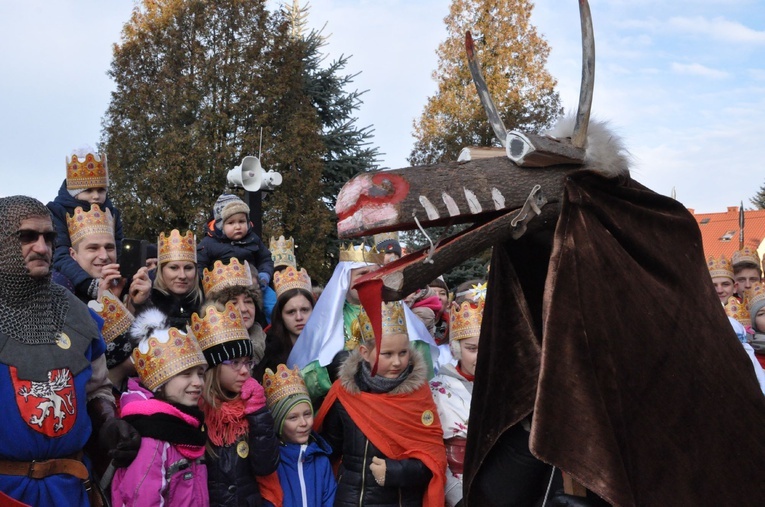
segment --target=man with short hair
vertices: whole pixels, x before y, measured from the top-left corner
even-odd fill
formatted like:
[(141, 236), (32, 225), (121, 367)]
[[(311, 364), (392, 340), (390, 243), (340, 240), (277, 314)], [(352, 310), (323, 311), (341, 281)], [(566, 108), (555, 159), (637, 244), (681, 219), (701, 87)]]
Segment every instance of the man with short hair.
[(96, 324), (86, 306), (72, 294), (51, 281), (51, 265), (55, 233), (48, 210), (42, 203), (25, 195), (0, 198), (0, 311), (0, 405), (4, 407), (4, 418), (0, 428), (0, 491), (17, 500), (32, 505), (80, 506), (88, 504), (89, 472), (82, 460), (83, 449), (92, 434), (98, 434), (101, 446), (118, 465), (124, 465), (134, 458), (140, 444), (140, 435), (127, 423), (117, 418), (104, 356), (105, 345)]
[(752, 287), (754, 283), (760, 282), (762, 273), (760, 266), (760, 260), (757, 251), (746, 245), (744, 248), (735, 252), (732, 257), (732, 265), (736, 289), (736, 293), (741, 296)]
[[(67, 226), (71, 243), (69, 250), (70, 256), (87, 275), (91, 281), (87, 291), (78, 293), (81, 300), (85, 302), (96, 299), (107, 290), (111, 291), (118, 299), (127, 281), (121, 276), (117, 262), (117, 250), (114, 229), (114, 219), (108, 209), (102, 211), (95, 203), (87, 212), (80, 207), (75, 209), (73, 214), (66, 216)], [(62, 284), (61, 274), (56, 273), (54, 280), (71, 289), (74, 281), (64, 280)]]

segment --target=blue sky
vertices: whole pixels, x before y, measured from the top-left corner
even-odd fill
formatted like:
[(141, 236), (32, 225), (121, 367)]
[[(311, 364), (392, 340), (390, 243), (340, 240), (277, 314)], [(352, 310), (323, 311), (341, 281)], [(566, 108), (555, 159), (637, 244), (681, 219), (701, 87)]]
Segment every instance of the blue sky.
[[(634, 158), (633, 177), (654, 190), (669, 196), (674, 187), (679, 201), (699, 212), (722, 211), (752, 197), (765, 182), (761, 151), (765, 142), (765, 4), (756, 0), (609, 0), (591, 0), (595, 29), (597, 60), (593, 115), (609, 122), (624, 139)], [(46, 202), (54, 197), (65, 174), (65, 157), (73, 148), (99, 141), (102, 118), (113, 86), (106, 74), (110, 64), (112, 45), (119, 41), (121, 26), (129, 18), (133, 0), (0, 0), (0, 141), (2, 181), (0, 195), (29, 194)], [(437, 86), (430, 77), (437, 64), (435, 50), (446, 34), (442, 19), (448, 14), (449, 0), (312, 0), (309, 21), (316, 28), (326, 25), (329, 57), (352, 54), (347, 71), (360, 73), (353, 86), (367, 92), (358, 115), (360, 125), (373, 125), (383, 167), (404, 167), (413, 143), (412, 124)], [(556, 80), (566, 111), (576, 108), (580, 75), (578, 3), (574, 0), (537, 0), (531, 20), (553, 48), (547, 67)]]

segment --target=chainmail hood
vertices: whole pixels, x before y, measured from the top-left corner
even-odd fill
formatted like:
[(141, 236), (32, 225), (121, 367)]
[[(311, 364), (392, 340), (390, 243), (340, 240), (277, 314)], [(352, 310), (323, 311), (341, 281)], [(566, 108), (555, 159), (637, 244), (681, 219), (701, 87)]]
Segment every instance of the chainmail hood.
[(58, 336), (62, 330), (69, 306), (69, 303), (63, 288), (51, 282), (50, 275), (38, 279), (30, 276), (26, 266), (17, 232), (22, 221), (31, 217), (50, 217), (48, 209), (36, 199), (25, 196), (12, 196), (0, 199), (0, 279), (0, 332), (19, 342), (30, 345), (55, 343)]

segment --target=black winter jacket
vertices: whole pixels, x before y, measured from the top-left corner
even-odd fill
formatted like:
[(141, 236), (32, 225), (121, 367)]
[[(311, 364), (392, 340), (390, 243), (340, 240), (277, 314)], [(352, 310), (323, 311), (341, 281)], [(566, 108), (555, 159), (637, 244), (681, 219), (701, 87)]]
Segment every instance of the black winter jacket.
[(165, 294), (155, 288), (153, 288), (149, 299), (143, 305), (136, 305), (136, 315), (137, 315), (149, 308), (156, 308), (166, 315), (166, 324), (171, 327), (174, 327), (180, 330), (185, 330), (187, 324), (190, 324), (192, 314), (199, 312), (201, 304), (193, 298), (191, 294), (181, 297), (176, 296), (172, 294)]
[[(267, 408), (263, 408), (246, 416), (249, 424), (249, 431), (247, 439), (243, 438), (235, 444), (220, 447), (213, 446), (214, 454), (207, 453), (206, 460), (210, 506), (223, 506), (254, 507), (261, 506), (263, 502), (255, 476), (266, 476), (277, 470), (280, 455), (279, 442), (275, 434), (273, 418)], [(245, 442), (248, 448), (246, 454), (240, 451)], [(245, 454), (244, 459), (240, 454)]]
[[(403, 506), (420, 507), (432, 474), (422, 461), (414, 458), (399, 460), (389, 459), (369, 441), (350, 416), (340, 401), (335, 401), (324, 419), (321, 434), (333, 448), (335, 456), (342, 453), (342, 461), (338, 475), (338, 485), (334, 506), (351, 506), (382, 507)], [(427, 368), (420, 354), (410, 348), (414, 368), (405, 381), (390, 392), (401, 393), (412, 392), (427, 381)], [(341, 368), (338, 380), (346, 386), (350, 384), (355, 385), (354, 376), (361, 364), (362, 359), (358, 351), (353, 351)], [(378, 486), (369, 467), (374, 456), (386, 459), (385, 486)]]
[[(68, 231), (66, 218), (67, 214), (73, 215), (76, 207), (82, 207), (84, 211), (89, 211), (91, 206), (89, 202), (79, 200), (69, 194), (64, 180), (55, 199), (47, 204), (49, 210), (51, 214), (53, 225), (57, 235), (53, 260), (53, 267), (66, 277), (76, 289), (75, 293), (79, 296), (90, 299), (88, 292), (82, 293), (81, 289), (86, 291), (92, 278), (79, 265), (71, 256), (69, 250), (71, 243)], [(99, 206), (102, 210), (109, 209), (113, 217), (115, 226), (115, 240), (118, 256), (120, 252), (123, 236), (122, 223), (119, 211), (114, 206), (107, 196), (104, 204)]]
[(259, 273), (266, 273), (272, 280), (274, 269), (271, 253), (262, 241), (260, 237), (253, 232), (252, 227), (242, 239), (233, 241), (228, 238), (220, 231), (214, 228), (200, 241), (197, 247), (197, 263), (200, 276), (205, 268), (212, 269), (215, 261), (220, 259), (225, 265), (232, 258), (237, 258), (240, 263), (247, 261), (256, 266)]

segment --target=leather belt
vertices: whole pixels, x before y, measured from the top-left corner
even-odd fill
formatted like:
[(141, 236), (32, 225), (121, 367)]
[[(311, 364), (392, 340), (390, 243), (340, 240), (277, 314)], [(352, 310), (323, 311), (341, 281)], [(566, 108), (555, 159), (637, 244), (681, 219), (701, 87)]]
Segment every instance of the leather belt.
[(52, 459), (41, 461), (34, 461), (28, 462), (0, 460), (0, 474), (20, 476), (25, 476), (35, 479), (40, 479), (57, 474), (66, 474), (74, 476), (81, 480), (87, 480), (89, 476), (88, 470), (81, 460), (82, 453), (80, 452), (66, 458)]

